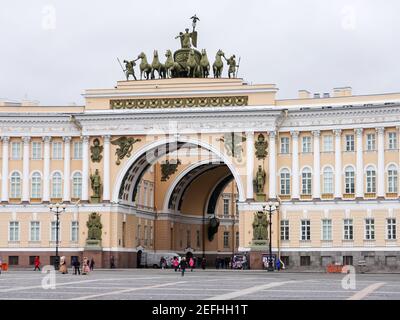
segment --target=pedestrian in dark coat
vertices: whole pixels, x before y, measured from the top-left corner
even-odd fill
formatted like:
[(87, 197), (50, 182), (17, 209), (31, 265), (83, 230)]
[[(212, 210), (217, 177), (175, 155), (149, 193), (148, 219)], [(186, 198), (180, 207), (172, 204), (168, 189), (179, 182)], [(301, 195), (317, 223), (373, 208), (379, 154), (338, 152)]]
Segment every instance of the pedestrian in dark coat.
[(75, 275), (79, 274), (80, 276), (80, 264), (79, 260), (76, 256), (75, 258), (74, 256), (72, 264), (74, 269), (74, 275)]
[(180, 274), (183, 276), (184, 276), (185, 270), (188, 266), (187, 262), (185, 257), (184, 256), (181, 260), (181, 261), (179, 265), (182, 273)]
[(89, 266), (91, 271), (93, 271), (95, 263), (93, 258), (91, 258), (90, 265)]

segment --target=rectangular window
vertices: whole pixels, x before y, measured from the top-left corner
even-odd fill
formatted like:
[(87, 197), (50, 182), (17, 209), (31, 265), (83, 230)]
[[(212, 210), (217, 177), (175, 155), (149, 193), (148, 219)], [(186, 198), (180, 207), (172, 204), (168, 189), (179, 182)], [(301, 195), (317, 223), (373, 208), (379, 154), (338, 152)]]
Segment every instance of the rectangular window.
[(31, 221), (30, 224), (30, 241), (40, 241), (40, 222), (36, 221)]
[(200, 232), (198, 229), (196, 232), (196, 244), (197, 248), (200, 248), (201, 244), (200, 243)]
[(343, 265), (353, 265), (353, 256), (343, 256)]
[(332, 220), (330, 219), (323, 219), (322, 222), (322, 240), (325, 241), (331, 241), (332, 239)]
[(125, 247), (126, 245), (126, 222), (122, 222), (122, 247)]
[(353, 220), (351, 219), (344, 219), (344, 227), (343, 232), (344, 240), (353, 240)]
[(396, 234), (396, 219), (394, 218), (390, 218), (388, 219), (387, 220), (387, 239), (390, 240), (395, 240), (397, 239)]
[(307, 241), (311, 240), (310, 233), (310, 220), (302, 220), (301, 223), (301, 240), (303, 241)]
[(11, 145), (11, 159), (14, 160), (20, 160), (21, 158), (21, 143), (19, 142), (12, 142)]
[(310, 266), (311, 264), (311, 260), (310, 256), (301, 256), (300, 259), (300, 266)]
[(311, 151), (311, 137), (309, 136), (307, 136), (302, 138), (302, 152), (305, 153), (310, 153)]
[(305, 169), (302, 173), (302, 195), (311, 195), (312, 193), (312, 175), (310, 171), (306, 170)]
[(76, 160), (81, 160), (82, 158), (82, 153), (83, 155), (82, 148), (82, 142), (80, 141), (73, 143), (73, 158)]
[(191, 231), (189, 230), (187, 230), (186, 234), (186, 238), (187, 248), (190, 247), (191, 247)]
[(224, 217), (229, 217), (229, 199), (223, 199), (223, 211)]
[(281, 180), (280, 187), (280, 194), (283, 195), (290, 195), (290, 174), (288, 170), (282, 170), (280, 176)]
[(62, 142), (53, 142), (52, 145), (52, 157), (54, 160), (58, 160), (62, 159)]
[(283, 137), (279, 140), (281, 141), (281, 145), (279, 146), (281, 146), (280, 150), (281, 154), (289, 154), (289, 138), (287, 137)]
[(229, 232), (224, 232), (223, 235), (223, 240), (224, 248), (229, 248)]
[(19, 222), (17, 221), (11, 221), (9, 225), (9, 241), (19, 241), (19, 236), (20, 238), (19, 231)]
[(395, 132), (389, 132), (388, 137), (388, 149), (393, 150), (397, 149), (397, 133)]
[(236, 245), (235, 243), (237, 249), (239, 246), (239, 232), (236, 232), (235, 239)]
[(147, 246), (148, 244), (148, 233), (147, 235), (148, 231), (148, 228), (145, 224), (144, 229), (144, 245)]
[(330, 169), (326, 169), (323, 174), (323, 193), (326, 194), (332, 194), (333, 192), (333, 182), (334, 178), (333, 175), (333, 171)]
[(367, 150), (370, 151), (374, 151), (376, 148), (376, 139), (375, 134), (367, 134)]
[(40, 142), (32, 142), (32, 159), (35, 160), (40, 160), (42, 157), (42, 143)]
[(349, 152), (354, 152), (355, 148), (354, 135), (347, 135), (345, 136), (346, 142), (346, 151)]
[(365, 222), (365, 240), (375, 240), (375, 230), (374, 219), (366, 219)]
[(79, 224), (79, 222), (77, 221), (72, 221), (71, 224), (71, 241), (73, 242), (77, 242), (78, 240)]
[[(51, 224), (51, 241), (55, 242), (56, 241), (57, 241), (56, 237), (57, 223), (56, 221), (52, 221)], [(59, 222), (58, 229), (58, 241), (61, 241), (60, 234), (60, 224)]]
[(139, 225), (137, 225), (136, 237), (136, 241), (137, 245), (140, 245), (141, 244), (140, 239), (141, 241), (141, 226)]
[(19, 263), (19, 257), (17, 256), (9, 256), (8, 261), (9, 265), (18, 265)]
[(281, 220), (280, 227), (281, 225), (281, 240), (284, 241), (289, 241), (289, 220)]
[(334, 151), (333, 140), (333, 136), (331, 135), (327, 135), (323, 136), (323, 152), (332, 152)]

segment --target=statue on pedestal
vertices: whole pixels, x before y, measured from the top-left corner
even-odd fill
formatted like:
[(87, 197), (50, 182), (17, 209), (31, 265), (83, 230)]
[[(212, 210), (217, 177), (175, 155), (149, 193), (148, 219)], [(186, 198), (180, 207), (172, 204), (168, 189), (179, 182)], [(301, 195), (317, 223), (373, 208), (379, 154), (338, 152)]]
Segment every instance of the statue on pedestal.
[(264, 187), (266, 179), (266, 174), (264, 170), (262, 169), (261, 165), (259, 165), (255, 180), (253, 181), (256, 193), (257, 193), (257, 201), (265, 201)]
[(253, 240), (268, 240), (268, 235), (267, 230), (268, 222), (266, 214), (263, 213), (265, 212), (260, 211), (255, 213), (254, 214), (254, 220), (252, 225), (253, 227)]
[(101, 178), (99, 174), (99, 170), (97, 168), (94, 174), (90, 176), (91, 184), (92, 189), (94, 194), (91, 198), (92, 200), (92, 202), (97, 203), (100, 201), (101, 186)]
[(87, 222), (88, 234), (86, 243), (90, 246), (100, 246), (102, 237), (102, 228), (101, 217), (98, 213), (94, 212), (89, 215), (89, 218)]

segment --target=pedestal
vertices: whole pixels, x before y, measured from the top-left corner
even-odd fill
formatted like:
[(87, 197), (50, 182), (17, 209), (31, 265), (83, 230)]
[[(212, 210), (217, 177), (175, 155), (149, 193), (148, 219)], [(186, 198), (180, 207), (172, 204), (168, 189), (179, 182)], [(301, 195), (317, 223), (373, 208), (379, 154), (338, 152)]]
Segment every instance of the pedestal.
[(100, 203), (100, 196), (91, 196), (91, 203)]
[(83, 253), (83, 257), (87, 257), (90, 261), (93, 257), (95, 263), (94, 268), (94, 269), (99, 268), (103, 268), (103, 252), (101, 244), (101, 240), (87, 240), (86, 243)]
[(256, 194), (256, 201), (259, 202), (266, 202), (266, 194)]
[(263, 255), (268, 254), (269, 252), (269, 240), (253, 240), (251, 245), (250, 248), (251, 248), (249, 254), (250, 264), (250, 268), (256, 270), (262, 270), (264, 269), (263, 260), (262, 262)]

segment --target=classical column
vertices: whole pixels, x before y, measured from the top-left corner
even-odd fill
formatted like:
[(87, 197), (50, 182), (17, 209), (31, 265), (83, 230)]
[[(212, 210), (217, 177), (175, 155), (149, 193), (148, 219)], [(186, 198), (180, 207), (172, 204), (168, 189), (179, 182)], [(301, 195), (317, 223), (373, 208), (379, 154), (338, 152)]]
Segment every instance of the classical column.
[(9, 160), (9, 142), (10, 138), (8, 137), (2, 137), (2, 190), (1, 201), (4, 202), (8, 202), (9, 200), (8, 192), (9, 178), (9, 164), (8, 166)]
[(335, 140), (335, 193), (334, 195), (335, 199), (341, 199), (342, 197), (342, 185), (343, 181), (342, 176), (342, 142), (341, 138), (342, 130), (338, 129), (334, 130)]
[(357, 139), (356, 146), (357, 144), (356, 155), (356, 198), (360, 199), (364, 198), (364, 181), (363, 154), (363, 129), (361, 128), (357, 128), (359, 129), (355, 129), (355, 131)]
[(377, 197), (381, 199), (385, 198), (385, 159), (384, 155), (385, 145), (385, 128), (381, 127), (376, 129), (376, 130), (378, 134), (378, 159), (377, 180)]
[(22, 198), (22, 202), (25, 203), (29, 203), (30, 199), (29, 186), (29, 178), (30, 170), (29, 172), (30, 158), (30, 144), (31, 138), (27, 136), (26, 136), (22, 138), (23, 142), (23, 179)]
[(109, 202), (110, 200), (110, 137), (111, 136), (107, 135), (103, 137), (104, 141), (104, 146), (103, 167), (103, 176), (104, 174), (103, 181), (103, 201), (105, 202)]
[(320, 165), (320, 131), (317, 130), (312, 132), (313, 136), (313, 184), (312, 188), (313, 192), (313, 199), (317, 200), (321, 198), (321, 185), (320, 178), (321, 174)]
[(274, 131), (270, 131), (269, 134), (269, 198), (272, 199), (277, 199), (276, 180), (276, 132)]
[(254, 165), (254, 132), (246, 132), (246, 162), (247, 168), (246, 172), (247, 176), (247, 199), (253, 199), (254, 197), (253, 183)]
[(47, 136), (43, 137), (44, 147), (44, 158), (43, 179), (43, 192), (42, 201), (47, 204), (50, 200), (50, 147), (51, 137)]
[(299, 188), (299, 155), (298, 144), (299, 132), (297, 131), (291, 131), (292, 141), (292, 199), (297, 201), (300, 197)]
[(70, 156), (71, 150), (71, 137), (65, 137), (63, 138), (64, 144), (64, 177), (63, 198), (63, 202), (70, 202), (71, 200), (70, 192), (71, 188), (70, 186), (71, 176), (70, 178), (71, 172), (71, 154)]
[(82, 198), (82, 202), (87, 202), (89, 199), (89, 137), (87, 136), (83, 136), (82, 141), (83, 141), (82, 146)]

